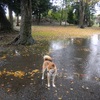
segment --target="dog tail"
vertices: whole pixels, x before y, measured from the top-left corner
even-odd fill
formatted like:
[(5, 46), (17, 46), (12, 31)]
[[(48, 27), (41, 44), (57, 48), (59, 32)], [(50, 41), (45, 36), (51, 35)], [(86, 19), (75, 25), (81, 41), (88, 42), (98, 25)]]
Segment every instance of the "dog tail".
[(44, 61), (52, 61), (52, 58), (50, 56), (46, 55), (43, 57)]

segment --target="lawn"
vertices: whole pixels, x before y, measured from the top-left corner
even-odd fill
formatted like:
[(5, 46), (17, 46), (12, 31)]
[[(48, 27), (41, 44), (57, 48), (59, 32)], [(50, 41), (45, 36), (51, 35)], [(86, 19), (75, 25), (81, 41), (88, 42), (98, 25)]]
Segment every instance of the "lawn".
[[(74, 26), (65, 26), (67, 27), (63, 26), (32, 26), (32, 34), (33, 38), (37, 41), (45, 40), (49, 41), (47, 40), (61, 39), (72, 38), (70, 37), (76, 38), (76, 37), (80, 38), (84, 38), (89, 37), (94, 34), (100, 34), (100, 27), (87, 27), (83, 29), (78, 28), (80, 27)], [(4, 35), (4, 33), (0, 35), (0, 45), (7, 44), (5, 43), (9, 42), (16, 37), (16, 35), (20, 32), (14, 32), (10, 33), (5, 33)], [(15, 29), (19, 31), (19, 27), (15, 27)]]
[(98, 27), (87, 27), (83, 29), (81, 29), (76, 26), (65, 26), (67, 27), (61, 26), (32, 26), (32, 36), (36, 39), (57, 39), (55, 38), (63, 39), (72, 37), (76, 37), (85, 38), (94, 34), (100, 34), (100, 28)]

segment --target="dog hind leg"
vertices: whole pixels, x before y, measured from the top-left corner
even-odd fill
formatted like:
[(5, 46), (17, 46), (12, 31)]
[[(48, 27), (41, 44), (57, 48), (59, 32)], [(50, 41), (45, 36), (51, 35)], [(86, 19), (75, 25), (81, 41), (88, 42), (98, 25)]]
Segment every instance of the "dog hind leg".
[(47, 73), (47, 75), (48, 87), (50, 87), (50, 77), (51, 77), (49, 73)]
[(42, 81), (44, 78), (44, 73), (46, 69), (42, 69)]

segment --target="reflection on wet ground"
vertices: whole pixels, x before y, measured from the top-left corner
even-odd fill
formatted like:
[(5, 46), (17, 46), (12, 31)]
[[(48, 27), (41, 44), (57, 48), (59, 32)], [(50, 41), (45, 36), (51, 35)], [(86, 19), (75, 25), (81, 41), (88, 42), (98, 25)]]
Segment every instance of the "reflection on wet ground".
[[(86, 39), (78, 38), (70, 38), (65, 40), (61, 40), (45, 41), (42, 43), (34, 47), (30, 46), (31, 47), (22, 47), (24, 46), (18, 47), (4, 47), (0, 48), (0, 99), (3, 100), (100, 100), (100, 95), (99, 97), (100, 89), (100, 40), (100, 36), (96, 35)], [(47, 88), (47, 82), (46, 77), (44, 81), (41, 80), (41, 68), (43, 61), (43, 55), (46, 55), (44, 54), (49, 54), (52, 56), (53, 60), (56, 64), (58, 69), (58, 74), (56, 80), (56, 88), (50, 87), (52, 88)]]
[(99, 69), (100, 61), (100, 46), (99, 48), (100, 43), (98, 35), (95, 35), (90, 38), (88, 39), (79, 39), (81, 38), (73, 39), (69, 39), (66, 41), (52, 41), (50, 46), (50, 50), (54, 52), (50, 55), (52, 55), (60, 71), (63, 70), (64, 70), (64, 72), (68, 74), (68, 75), (67, 79), (69, 77), (73, 79), (76, 76), (74, 75), (78, 75), (83, 80), (94, 81), (93, 78), (97, 78), (98, 77), (99, 79), (100, 75), (100, 67)]

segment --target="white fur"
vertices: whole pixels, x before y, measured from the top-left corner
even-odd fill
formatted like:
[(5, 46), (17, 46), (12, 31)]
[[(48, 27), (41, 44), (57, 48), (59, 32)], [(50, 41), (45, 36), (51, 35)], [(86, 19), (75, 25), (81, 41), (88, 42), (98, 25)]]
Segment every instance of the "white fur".
[(52, 60), (52, 58), (50, 56), (46, 55), (43, 57), (45, 59), (43, 60), (48, 59)]

